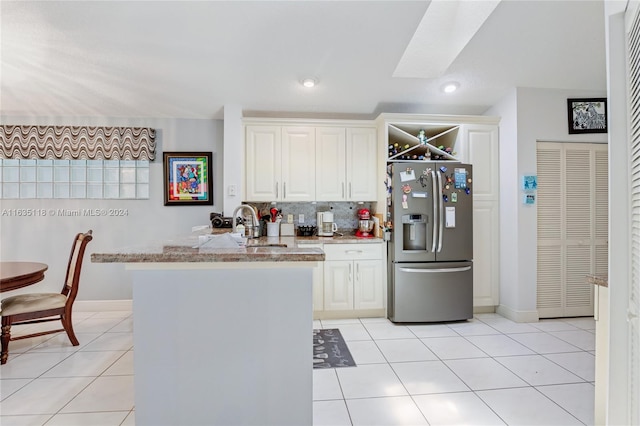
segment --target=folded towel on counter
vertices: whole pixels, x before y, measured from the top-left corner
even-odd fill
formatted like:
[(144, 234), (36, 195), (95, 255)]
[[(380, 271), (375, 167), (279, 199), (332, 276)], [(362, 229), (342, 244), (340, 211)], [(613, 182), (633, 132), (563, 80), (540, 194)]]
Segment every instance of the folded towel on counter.
[(245, 246), (246, 242), (246, 238), (245, 238), (238, 233), (223, 233), (225, 234), (209, 235), (199, 236), (199, 244), (192, 248), (236, 248)]

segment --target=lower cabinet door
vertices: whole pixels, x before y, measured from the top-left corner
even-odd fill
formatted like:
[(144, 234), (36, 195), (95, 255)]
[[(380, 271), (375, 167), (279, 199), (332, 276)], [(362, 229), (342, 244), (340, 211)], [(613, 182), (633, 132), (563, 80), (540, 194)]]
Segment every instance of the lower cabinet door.
[(379, 309), (384, 308), (383, 281), (383, 270), (381, 260), (365, 260), (354, 262), (354, 309)]
[[(324, 262), (318, 262), (317, 266), (314, 267), (312, 272), (313, 282), (313, 312), (319, 312), (324, 309)], [(323, 249), (323, 244), (305, 244), (303, 248), (316, 248)]]
[(353, 261), (325, 261), (324, 266), (324, 310), (350, 310), (354, 308), (353, 293)]

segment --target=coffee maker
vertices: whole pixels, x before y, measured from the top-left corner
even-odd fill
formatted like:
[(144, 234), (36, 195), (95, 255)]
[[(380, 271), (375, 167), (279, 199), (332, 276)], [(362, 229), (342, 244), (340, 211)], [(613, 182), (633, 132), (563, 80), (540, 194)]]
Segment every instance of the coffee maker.
[(337, 225), (334, 221), (334, 216), (332, 212), (317, 212), (317, 232), (318, 236), (323, 236), (332, 237), (337, 230)]
[(370, 238), (374, 237), (373, 232), (375, 222), (371, 219), (371, 215), (369, 210), (365, 208), (358, 210), (358, 228), (356, 232), (356, 237), (365, 238)]

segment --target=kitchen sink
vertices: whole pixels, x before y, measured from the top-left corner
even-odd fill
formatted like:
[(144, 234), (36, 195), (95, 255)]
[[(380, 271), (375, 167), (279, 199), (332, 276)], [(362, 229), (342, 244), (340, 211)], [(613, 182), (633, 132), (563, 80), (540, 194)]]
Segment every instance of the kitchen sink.
[(249, 248), (256, 247), (287, 247), (287, 244), (279, 243), (266, 243), (262, 244), (248, 244), (245, 246)]

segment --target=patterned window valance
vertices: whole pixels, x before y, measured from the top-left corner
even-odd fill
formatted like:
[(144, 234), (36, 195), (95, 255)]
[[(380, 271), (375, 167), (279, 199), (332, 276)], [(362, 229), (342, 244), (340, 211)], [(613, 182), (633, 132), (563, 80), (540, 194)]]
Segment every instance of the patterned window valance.
[(13, 159), (85, 159), (124, 160), (147, 160), (151, 161), (155, 159), (155, 129), (136, 127), (101, 127), (79, 126), (53, 126), (1, 125), (0, 130), (0, 158)]

